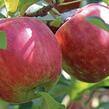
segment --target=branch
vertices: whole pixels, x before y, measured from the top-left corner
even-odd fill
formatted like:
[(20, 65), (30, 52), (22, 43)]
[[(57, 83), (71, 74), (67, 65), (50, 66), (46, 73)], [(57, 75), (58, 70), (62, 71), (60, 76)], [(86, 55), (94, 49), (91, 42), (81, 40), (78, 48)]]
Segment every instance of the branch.
[(69, 2), (65, 2), (65, 3), (60, 0), (51, 0), (50, 4), (47, 6), (42, 7), (42, 8), (35, 12), (31, 13), (24, 13), (24, 16), (31, 17), (36, 17), (41, 16), (42, 17), (48, 14), (48, 10), (49, 11), (53, 8), (58, 5), (67, 5), (78, 2), (83, 1), (84, 0), (78, 0), (74, 1), (76, 0)]
[(71, 5), (69, 4), (80, 2), (84, 0), (75, 0), (73, 1), (63, 3), (65, 2), (61, 3), (58, 4), (62, 6), (63, 5)]
[(55, 2), (52, 0), (48, 6), (45, 6), (36, 12), (26, 14), (28, 13), (25, 13), (24, 16), (32, 17), (36, 17), (41, 16), (41, 17), (47, 15), (48, 14), (48, 10), (49, 11), (58, 4), (58, 0), (55, 0)]
[(96, 92), (96, 90), (93, 90), (88, 99), (85, 101), (84, 105), (85, 106), (80, 109), (88, 108), (86, 107), (88, 106), (90, 101), (91, 101), (93, 97)]
[(94, 93), (95, 95), (96, 90), (94, 90), (86, 101), (85, 104), (86, 105), (90, 102), (93, 97)]

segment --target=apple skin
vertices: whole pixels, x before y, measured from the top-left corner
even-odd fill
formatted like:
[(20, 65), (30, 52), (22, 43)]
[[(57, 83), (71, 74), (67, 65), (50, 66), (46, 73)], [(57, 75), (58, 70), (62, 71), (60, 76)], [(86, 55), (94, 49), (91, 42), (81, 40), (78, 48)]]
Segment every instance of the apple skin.
[(92, 3), (78, 10), (72, 17), (72, 18), (62, 25), (56, 33), (56, 37), (60, 46), (61, 47), (64, 60), (63, 61), (63, 67), (67, 73), (68, 72), (71, 75), (75, 77), (79, 80), (86, 82), (91, 82), (89, 83), (97, 82), (103, 79), (107, 76), (109, 75), (109, 32), (108, 32), (89, 23), (84, 20), (86, 17), (91, 16), (97, 16), (101, 18), (105, 21), (105, 23), (109, 24), (109, 8), (99, 4)]
[(7, 38), (7, 48), (6, 50), (0, 49), (0, 98), (8, 102), (13, 103), (23, 103), (34, 99), (38, 97), (37, 91), (43, 89), (46, 91), (50, 90), (53, 85), (55, 85), (60, 76), (62, 65), (62, 57), (61, 50), (57, 41), (54, 35), (51, 31), (45, 24), (38, 20), (32, 18), (26, 17), (20, 17), (18, 18), (12, 18), (0, 21), (0, 31), (2, 31), (6, 32)]

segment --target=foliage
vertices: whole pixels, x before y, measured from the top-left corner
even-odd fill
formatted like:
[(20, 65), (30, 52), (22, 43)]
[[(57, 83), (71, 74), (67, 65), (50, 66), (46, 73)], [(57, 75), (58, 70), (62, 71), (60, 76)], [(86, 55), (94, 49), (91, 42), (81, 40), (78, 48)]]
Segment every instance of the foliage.
[(109, 25), (104, 22), (103, 20), (98, 17), (94, 16), (91, 16), (84, 19), (89, 22), (90, 23), (91, 23), (96, 26), (105, 30), (109, 32)]
[(0, 32), (0, 48), (2, 49), (6, 49), (7, 47), (7, 38), (5, 32), (1, 31)]

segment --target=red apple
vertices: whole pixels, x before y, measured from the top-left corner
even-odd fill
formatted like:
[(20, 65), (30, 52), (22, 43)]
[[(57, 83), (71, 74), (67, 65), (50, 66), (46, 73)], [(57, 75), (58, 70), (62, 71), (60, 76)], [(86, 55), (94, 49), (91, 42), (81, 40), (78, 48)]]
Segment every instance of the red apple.
[(89, 23), (84, 20), (86, 17), (93, 16), (97, 16), (101, 18), (105, 21), (105, 23), (109, 24), (109, 8), (99, 4), (90, 4), (80, 9), (74, 14), (70, 20), (69, 20), (64, 24), (60, 27), (56, 34), (56, 37), (59, 43), (62, 50), (64, 60), (63, 64), (63, 68), (70, 74), (78, 79), (82, 81), (89, 82), (95, 82), (99, 81), (103, 79), (107, 76), (109, 75), (109, 32), (108, 32)]
[(62, 57), (61, 56), (61, 51), (57, 41), (54, 35), (51, 31), (45, 24), (38, 20), (32, 18), (26, 17), (21, 17), (19, 18), (12, 18), (0, 21), (0, 31), (2, 31), (6, 32), (7, 38), (7, 49), (5, 50), (0, 49), (0, 97), (4, 100), (13, 103), (21, 103), (29, 101), (39, 96), (36, 92), (43, 88), (47, 92), (56, 82), (59, 78), (59, 77), (61, 70)]

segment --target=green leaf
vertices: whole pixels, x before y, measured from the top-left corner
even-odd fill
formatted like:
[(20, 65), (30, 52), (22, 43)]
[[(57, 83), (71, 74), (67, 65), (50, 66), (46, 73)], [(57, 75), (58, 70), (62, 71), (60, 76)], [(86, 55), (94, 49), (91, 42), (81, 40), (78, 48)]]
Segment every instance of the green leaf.
[(1, 12), (0, 15), (0, 20), (2, 18), (6, 18)]
[[(26, 13), (32, 13), (37, 11), (43, 7), (43, 6), (47, 6), (47, 4), (45, 2), (41, 1), (39, 2), (36, 3), (38, 4), (35, 4), (29, 7), (26, 11)], [(39, 16), (36, 18), (42, 21), (49, 21), (54, 20), (54, 18), (48, 11), (48, 14), (47, 15), (42, 17)]]
[(102, 1), (103, 0), (86, 0), (86, 1), (88, 4), (93, 3), (98, 3)]
[(109, 4), (109, 0), (103, 0), (103, 2), (105, 2), (108, 6)]
[(51, 11), (59, 15), (61, 15), (61, 14), (57, 9), (53, 8), (52, 9)]
[(0, 0), (0, 8), (3, 7), (5, 3), (4, 4), (4, 0)]
[(49, 21), (54, 20), (54, 17), (50, 14), (47, 15), (42, 17), (39, 16), (36, 18), (42, 21)]
[(101, 86), (102, 87), (109, 87), (109, 76), (107, 77), (103, 80), (97, 83), (97, 85)]
[(0, 31), (0, 48), (2, 49), (6, 49), (7, 47), (7, 40), (6, 33), (2, 31)]
[(7, 17), (7, 13), (5, 7), (5, 6), (1, 8), (0, 9), (0, 20), (2, 20), (2, 19)]
[(50, 95), (55, 98), (61, 95), (65, 94), (69, 94), (70, 86), (72, 85), (70, 80), (68, 80), (62, 75), (61, 74), (59, 81), (57, 83), (49, 92)]
[(32, 13), (37, 11), (43, 7), (44, 6), (40, 5), (38, 4), (39, 3), (35, 4), (29, 7), (26, 11), (26, 13)]
[(8, 103), (2, 100), (0, 100), (0, 109), (7, 109), (8, 107)]
[(16, 11), (18, 6), (19, 0), (4, 0), (6, 7), (7, 11), (10, 12), (15, 12)]
[(19, 105), (19, 109), (31, 109), (31, 108), (33, 104), (33, 102), (31, 100), (30, 102), (24, 103)]
[(21, 15), (24, 15), (24, 13), (28, 7), (35, 3), (39, 2), (41, 0), (19, 0), (18, 10), (19, 10)]
[(62, 16), (57, 16), (59, 17), (55, 17), (57, 18), (51, 22), (50, 21), (50, 26), (59, 27), (62, 23)]
[(65, 109), (65, 106), (59, 103), (52, 98), (48, 93), (44, 92), (39, 92), (39, 93), (43, 98), (43, 102), (41, 106), (41, 109)]
[(40, 97), (38, 98), (34, 100), (33, 99), (33, 104), (31, 109), (42, 109), (40, 108), (43, 100), (42, 97)]
[(69, 92), (69, 87), (63, 84), (59, 84), (57, 85), (51, 90), (50, 90), (49, 94), (54, 97), (57, 97), (63, 94), (68, 94)]
[[(92, 87), (96, 84), (94, 83), (88, 83), (77, 80), (73, 78), (73, 80), (71, 90), (71, 94), (70, 94), (72, 101), (76, 101), (80, 99), (81, 99), (82, 96), (85, 91), (90, 90), (88, 89)], [(91, 91), (92, 91), (92, 90), (91, 89)]]
[(96, 16), (90, 16), (86, 18), (85, 17), (85, 21), (86, 21), (96, 26), (97, 27), (101, 28), (109, 32), (109, 25), (108, 25), (104, 22), (105, 21), (100, 18)]
[(70, 94), (72, 101), (75, 101), (81, 99), (81, 98), (84, 92), (85, 93), (87, 91), (91, 92), (90, 93), (94, 90), (96, 90), (100, 88), (107, 87), (109, 87), (109, 76), (104, 79), (98, 82), (94, 83), (89, 83), (80, 81), (73, 78), (73, 80), (71, 90), (71, 94)]

